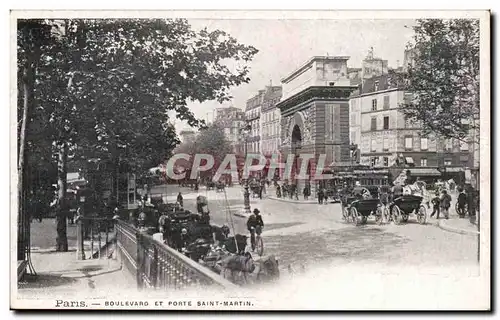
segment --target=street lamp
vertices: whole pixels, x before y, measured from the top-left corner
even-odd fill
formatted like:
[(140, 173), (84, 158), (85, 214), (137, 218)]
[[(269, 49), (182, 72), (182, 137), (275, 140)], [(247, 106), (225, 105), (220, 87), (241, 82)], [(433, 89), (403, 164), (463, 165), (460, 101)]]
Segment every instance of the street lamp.
[[(244, 211), (247, 215), (251, 213), (250, 202), (250, 198), (248, 181), (248, 177), (244, 178)], [(243, 132), (244, 138), (244, 148), (245, 160), (245, 164), (246, 166), (247, 150), (247, 146), (248, 136), (251, 130), (251, 128), (250, 124), (248, 124), (243, 128), (241, 130), (242, 134)]]

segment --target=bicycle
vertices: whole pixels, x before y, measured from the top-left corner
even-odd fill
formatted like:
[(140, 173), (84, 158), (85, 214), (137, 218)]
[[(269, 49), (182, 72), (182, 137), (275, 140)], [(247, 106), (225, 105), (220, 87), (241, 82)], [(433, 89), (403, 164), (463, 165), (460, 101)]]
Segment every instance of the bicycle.
[(258, 228), (252, 227), (251, 228), (251, 236), (253, 232), (254, 234), (255, 232), (255, 240), (253, 244), (252, 245), (252, 251), (256, 251), (259, 256), (262, 256), (264, 251), (264, 246), (262, 238), (260, 235), (262, 232), (262, 227), (259, 226)]

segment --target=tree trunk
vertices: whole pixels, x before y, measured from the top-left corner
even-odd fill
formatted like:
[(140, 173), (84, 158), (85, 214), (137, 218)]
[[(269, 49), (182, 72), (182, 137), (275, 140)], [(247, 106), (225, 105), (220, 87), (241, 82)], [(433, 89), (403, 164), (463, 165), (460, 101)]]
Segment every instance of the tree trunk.
[(20, 135), (18, 166), (18, 215), (17, 260), (26, 260), (26, 247), (30, 245), (29, 232), (30, 223), (29, 215), (25, 201), (25, 171), (26, 149), (27, 123), (29, 116), (33, 85), (33, 69), (31, 60), (29, 57), (23, 72), (23, 111)]
[(59, 205), (56, 218), (57, 230), (56, 247), (56, 251), (66, 252), (68, 251), (67, 228), (67, 218), (69, 213), (68, 209), (66, 193), (67, 189), (67, 160), (68, 146), (66, 142), (63, 142), (59, 147), (58, 170), (58, 195)]

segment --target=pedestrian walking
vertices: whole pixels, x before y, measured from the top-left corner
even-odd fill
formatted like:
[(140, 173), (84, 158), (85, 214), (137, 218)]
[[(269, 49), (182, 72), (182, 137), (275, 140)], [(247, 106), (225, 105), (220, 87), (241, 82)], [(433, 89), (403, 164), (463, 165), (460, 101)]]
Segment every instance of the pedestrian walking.
[(307, 201), (310, 195), (310, 186), (308, 185), (306, 185), (303, 190), (304, 201), (305, 200)]
[(458, 211), (457, 214), (461, 217), (459, 218), (464, 218), (466, 213), (466, 205), (468, 201), (467, 198), (467, 196), (464, 189), (461, 187), (459, 187), (458, 190), (459, 193), (457, 201), (457, 207)]
[(439, 192), (436, 192), (434, 197), (431, 200), (431, 202), (433, 206), (433, 211), (430, 216), (431, 217), (433, 217), (436, 213), (436, 219), (439, 219), (440, 209), (440, 201)]
[(319, 204), (323, 204), (324, 194), (324, 192), (322, 188), (320, 188), (318, 192), (318, 202)]
[(326, 189), (323, 189), (323, 204), (327, 205), (328, 203), (328, 197)]
[(182, 209), (183, 207), (183, 197), (180, 191), (177, 196), (177, 201), (179, 204)]
[(443, 213), (445, 217), (445, 219), (449, 219), (449, 209), (451, 205), (451, 197), (448, 193), (446, 189), (442, 190), (442, 195), (440, 200), (441, 210)]
[(281, 198), (281, 188), (279, 184), (276, 184), (276, 194), (277, 198)]

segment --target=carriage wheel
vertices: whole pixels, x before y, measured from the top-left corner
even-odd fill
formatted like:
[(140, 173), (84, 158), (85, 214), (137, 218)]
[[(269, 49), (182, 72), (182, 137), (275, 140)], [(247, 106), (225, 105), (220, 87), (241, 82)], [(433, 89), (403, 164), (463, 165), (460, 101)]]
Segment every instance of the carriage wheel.
[(260, 237), (256, 237), (255, 249), (258, 255), (261, 256), (263, 255), (264, 250), (264, 246), (262, 238), (259, 236)]
[(346, 207), (342, 204), (341, 205), (342, 215), (342, 219), (347, 222), (349, 222), (349, 213)]
[(423, 205), (419, 205), (421, 206), (418, 208), (417, 216), (417, 220), (419, 224), (425, 224), (426, 220), (426, 210), (424, 206)]
[(378, 207), (376, 211), (375, 218), (375, 222), (378, 224), (376, 225), (381, 225), (383, 222), (383, 212), (381, 207)]
[(352, 222), (355, 226), (358, 226), (360, 223), (360, 215), (358, 211), (355, 207), (351, 207), (350, 210)]
[(390, 214), (388, 206), (384, 205), (383, 212), (384, 220), (385, 218), (386, 222), (390, 222), (391, 218), (391, 214)]
[(391, 212), (392, 220), (393, 220), (395, 225), (400, 225), (401, 223), (401, 211), (397, 205), (394, 205), (392, 208)]

